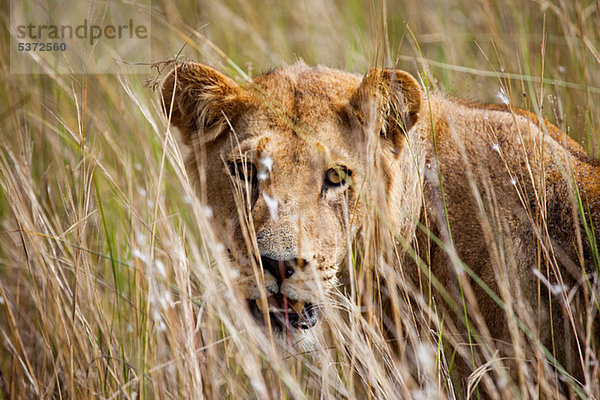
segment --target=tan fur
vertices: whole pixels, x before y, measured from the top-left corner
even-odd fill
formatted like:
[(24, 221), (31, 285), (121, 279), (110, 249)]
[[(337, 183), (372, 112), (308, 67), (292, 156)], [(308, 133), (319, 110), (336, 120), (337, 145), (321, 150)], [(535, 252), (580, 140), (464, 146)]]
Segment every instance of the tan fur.
[[(460, 299), (457, 275), (464, 278), (458, 258), (504, 299), (523, 298), (530, 309), (538, 311), (538, 280), (532, 270), (537, 267), (545, 274), (545, 263), (539, 264), (539, 254), (544, 252), (560, 266), (547, 278), (553, 284), (561, 280), (570, 288), (582, 284), (582, 269), (592, 271), (590, 254), (574, 204), (572, 175), (596, 228), (600, 227), (600, 167), (587, 157), (583, 149), (554, 126), (532, 114), (502, 106), (488, 106), (432, 95), (426, 99), (416, 80), (404, 71), (373, 69), (364, 77), (322, 67), (310, 68), (301, 63), (257, 76), (252, 83), (238, 85), (212, 68), (196, 64), (184, 64), (167, 77), (163, 85), (163, 98), (172, 123), (180, 129), (190, 149), (187, 164), (191, 177), (198, 183), (200, 196), (213, 208), (216, 227), (240, 273), (239, 286), (249, 300), (261, 296), (255, 275), (256, 262), (244, 226), (246, 220), (239, 206), (248, 212), (256, 236), (258, 254), (280, 259), (303, 258), (307, 262), (282, 284), (281, 292), (294, 300), (314, 302), (336, 284), (336, 276), (347, 255), (349, 245), (361, 229), (382, 233), (382, 227), (393, 235), (381, 235), (401, 252), (406, 244), (415, 243), (419, 256), (430, 263), (432, 273), (444, 284), (455, 299)], [(496, 303), (478, 285), (472, 284), (474, 298), (493, 339), (511, 341), (510, 324)], [(255, 188), (232, 178), (227, 162), (244, 158), (255, 166), (261, 178)], [(325, 171), (340, 164), (352, 170), (352, 183), (342, 188), (324, 187)], [(416, 282), (422, 278), (409, 256), (397, 266)], [(265, 272), (264, 281), (267, 293), (277, 289), (274, 278)], [(445, 249), (432, 245), (424, 226), (443, 242)], [(236, 190), (245, 195), (243, 205), (234, 201)], [(547, 339), (548, 326), (538, 327), (542, 339)], [(268, 204), (277, 200), (276, 216)], [(264, 161), (273, 160), (270, 172)]]

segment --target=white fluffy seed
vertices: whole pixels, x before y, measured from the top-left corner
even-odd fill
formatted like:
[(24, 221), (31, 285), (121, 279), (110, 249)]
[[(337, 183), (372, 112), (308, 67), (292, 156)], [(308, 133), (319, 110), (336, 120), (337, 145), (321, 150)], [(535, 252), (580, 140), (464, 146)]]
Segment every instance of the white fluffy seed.
[(278, 213), (278, 203), (277, 199), (271, 197), (267, 194), (264, 191), (262, 194), (269, 211), (270, 215), (273, 220), (277, 219)]
[(509, 104), (509, 100), (507, 95), (503, 88), (500, 88), (499, 92), (498, 90), (497, 96), (500, 100), (502, 103), (507, 105)]
[(269, 173), (272, 172), (273, 161), (271, 157), (267, 156), (264, 156), (264, 157), (260, 159), (260, 164), (266, 168), (269, 172)]

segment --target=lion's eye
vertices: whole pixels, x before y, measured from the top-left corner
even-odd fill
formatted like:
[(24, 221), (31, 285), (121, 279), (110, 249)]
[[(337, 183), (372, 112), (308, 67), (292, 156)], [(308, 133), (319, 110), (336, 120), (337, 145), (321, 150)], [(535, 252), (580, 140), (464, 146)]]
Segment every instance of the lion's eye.
[(254, 165), (250, 162), (246, 162), (239, 160), (241, 161), (231, 162), (229, 163), (230, 171), (231, 175), (243, 181), (247, 181), (252, 183), (256, 182), (256, 169)]
[(349, 181), (352, 174), (352, 171), (347, 168), (343, 166), (336, 166), (338, 167), (331, 168), (326, 172), (325, 179), (325, 184), (333, 187), (346, 185)]

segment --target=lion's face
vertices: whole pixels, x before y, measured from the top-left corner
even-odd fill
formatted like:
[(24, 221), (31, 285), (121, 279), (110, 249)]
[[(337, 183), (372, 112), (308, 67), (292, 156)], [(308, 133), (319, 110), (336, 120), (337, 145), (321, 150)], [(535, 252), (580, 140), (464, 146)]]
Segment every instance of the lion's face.
[[(312, 328), (318, 320), (318, 304), (324, 292), (335, 284), (337, 271), (345, 255), (348, 241), (353, 237), (359, 224), (353, 218), (360, 218), (361, 208), (356, 188), (361, 184), (360, 174), (354, 172), (357, 165), (351, 148), (341, 140), (334, 140), (330, 133), (342, 128), (332, 115), (324, 114), (318, 117), (323, 123), (315, 134), (327, 143), (307, 141), (260, 104), (240, 115), (232, 125), (232, 132), (236, 132), (240, 142), (225, 137), (207, 148), (208, 160), (207, 182), (213, 190), (207, 189), (207, 200), (213, 209), (216, 220), (224, 226), (225, 242), (239, 268), (239, 285), (256, 315), (259, 316), (261, 289), (254, 273), (253, 260), (264, 272), (264, 284), (273, 326), (279, 326), (287, 320), (292, 327), (303, 329)], [(256, 242), (255, 252), (248, 251), (237, 207), (245, 209), (251, 219)], [(237, 189), (240, 194), (238, 203), (222, 201), (227, 198), (235, 199)]]
[[(245, 89), (213, 69), (196, 64), (185, 64), (169, 75), (163, 85), (163, 97), (173, 124), (179, 127), (190, 150), (187, 162), (188, 171), (198, 186), (200, 196), (212, 208), (216, 231), (227, 248), (238, 277), (237, 282), (253, 314), (259, 321), (269, 315), (273, 327), (300, 335), (317, 325), (320, 317), (319, 306), (330, 290), (335, 287), (338, 270), (348, 254), (348, 250), (365, 217), (364, 197), (374, 186), (365, 179), (366, 164), (374, 160), (368, 150), (374, 147), (393, 158), (402, 142), (400, 129), (410, 128), (415, 121), (420, 99), (412, 104), (406, 102), (405, 96), (394, 96), (402, 104), (386, 100), (389, 89), (407, 92), (418, 88), (411, 76), (396, 71), (385, 90), (380, 90), (387, 72), (375, 70), (368, 79), (324, 68), (312, 69), (300, 64), (259, 76)], [(380, 179), (389, 180), (383, 167)]]

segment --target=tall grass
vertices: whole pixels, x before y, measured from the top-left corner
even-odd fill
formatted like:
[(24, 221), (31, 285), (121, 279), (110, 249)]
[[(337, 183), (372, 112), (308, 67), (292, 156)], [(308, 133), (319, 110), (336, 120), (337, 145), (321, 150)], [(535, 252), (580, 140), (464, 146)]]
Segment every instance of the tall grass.
[[(196, 194), (183, 165), (184, 148), (164, 117), (158, 95), (148, 83), (160, 78), (149, 65), (147, 75), (42, 75), (10, 75), (7, 50), (0, 60), (0, 350), (0, 398), (452, 398), (459, 395), (451, 375), (459, 358), (478, 362), (467, 392), (473, 397), (512, 398), (559, 397), (557, 378), (544, 363), (552, 359), (553, 349), (539, 349), (536, 366), (517, 356), (520, 380), (505, 372), (492, 343), (476, 343), (490, 350), (478, 359), (451, 350), (462, 348), (452, 336), (465, 330), (440, 313), (434, 303), (392, 266), (376, 264), (379, 255), (390, 251), (368, 233), (360, 251), (350, 251), (348, 264), (356, 266), (342, 273), (340, 280), (349, 283), (332, 296), (341, 313), (327, 312), (330, 329), (317, 348), (303, 354), (293, 347), (284, 351), (254, 323), (233, 284), (235, 274), (224, 261), (223, 247), (212, 232), (210, 212)], [(363, 73), (372, 65), (395, 66), (427, 78), (432, 90), (486, 102), (499, 102), (499, 93), (516, 106), (542, 114), (582, 144), (591, 156), (600, 156), (600, 7), (597, 1), (431, 1), (303, 1), (239, 0), (180, 2), (158, 0), (153, 3), (152, 50), (155, 61), (171, 59), (183, 48), (181, 57), (213, 65), (239, 80), (297, 59)], [(588, 341), (583, 345), (587, 382), (568, 384), (572, 396), (600, 398), (597, 357)], [(490, 292), (513, 318), (513, 340), (527, 340), (527, 327), (536, 324), (516, 318), (519, 298), (512, 305)], [(392, 292), (393, 321), (381, 319), (379, 289)], [(391, 322), (398, 328), (396, 342), (382, 333)], [(596, 238), (600, 228), (587, 223), (583, 235)], [(480, 317), (475, 311), (465, 318), (479, 328)], [(1, 49), (9, 48), (5, 29), (0, 36)], [(431, 277), (430, 283), (443, 293), (445, 284)], [(592, 302), (588, 320), (599, 319)], [(2, 4), (3, 23), (8, 19), (7, 4)], [(427, 275), (427, 260), (417, 260)], [(579, 202), (582, 217), (588, 205)], [(463, 312), (462, 304), (455, 304), (458, 315)], [(482, 340), (474, 330), (472, 341)], [(548, 265), (542, 253), (540, 266)], [(379, 277), (387, 278), (383, 289)]]

